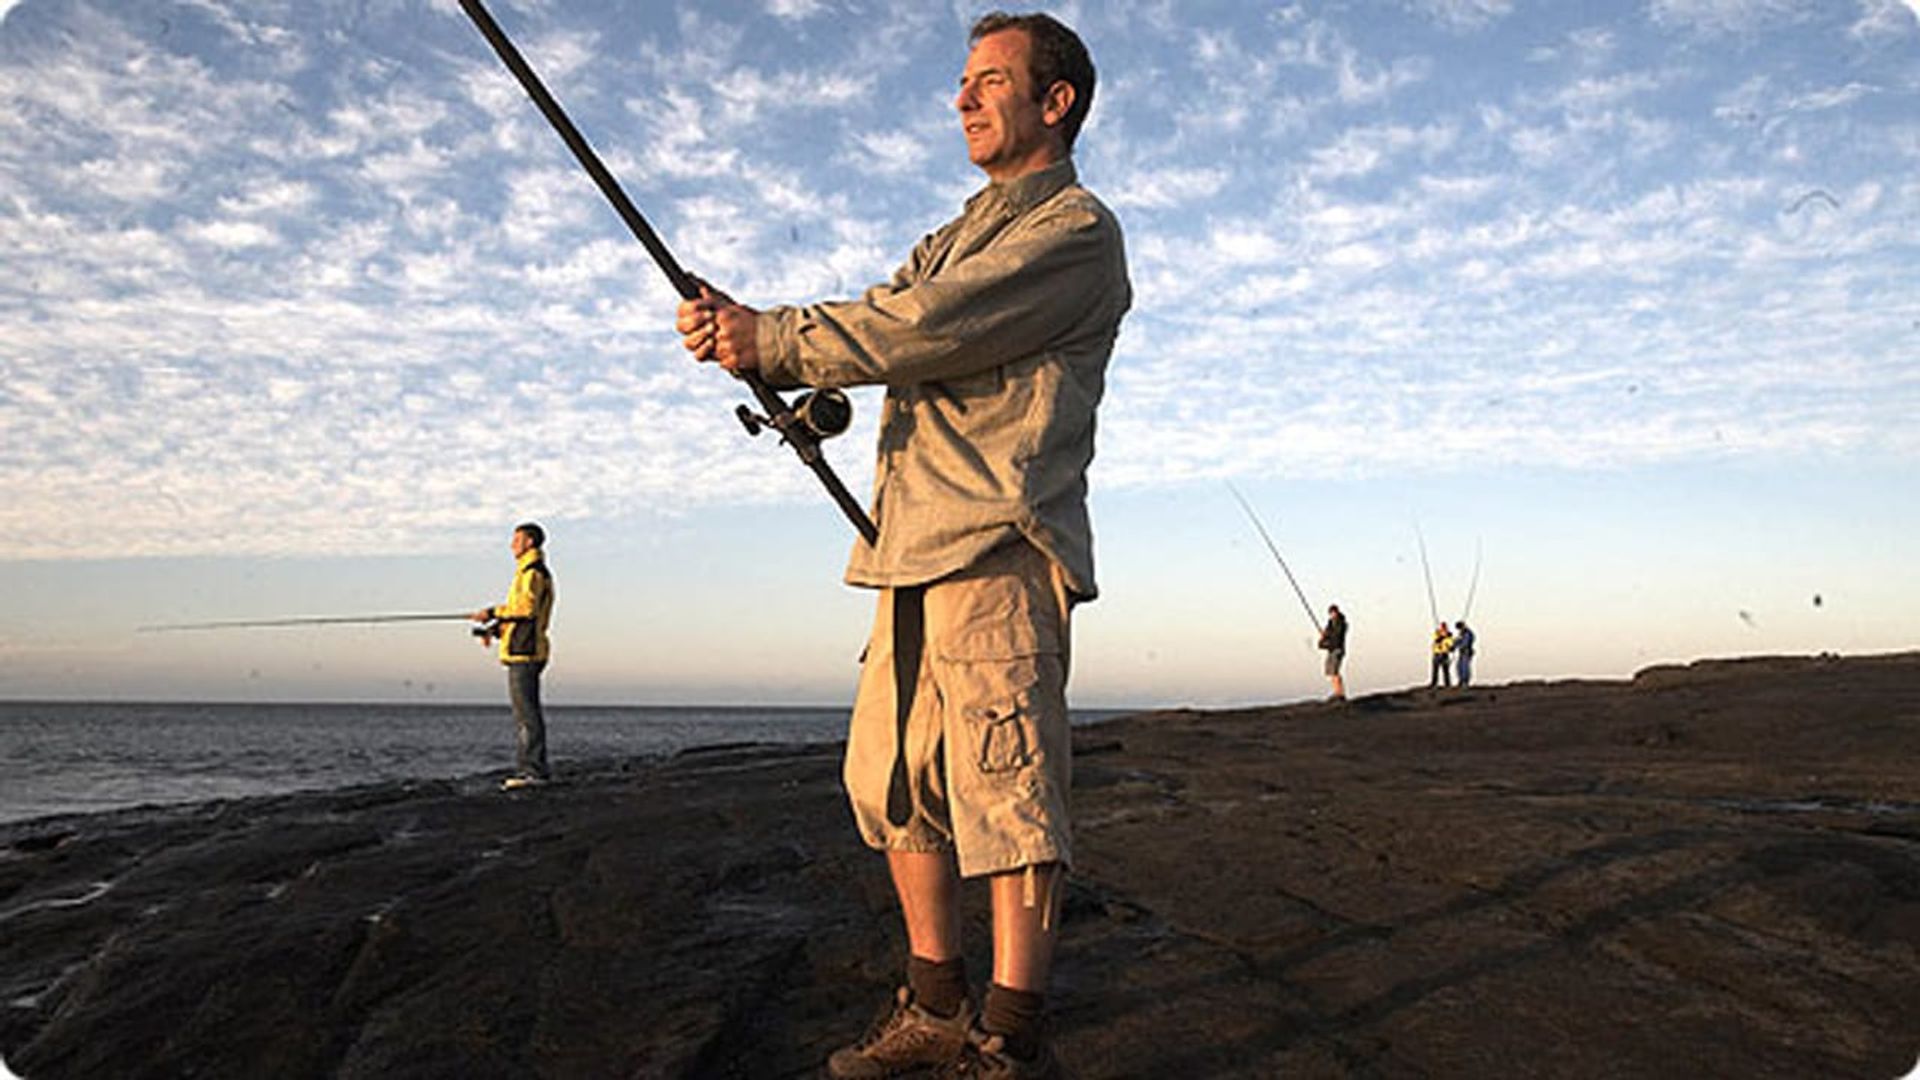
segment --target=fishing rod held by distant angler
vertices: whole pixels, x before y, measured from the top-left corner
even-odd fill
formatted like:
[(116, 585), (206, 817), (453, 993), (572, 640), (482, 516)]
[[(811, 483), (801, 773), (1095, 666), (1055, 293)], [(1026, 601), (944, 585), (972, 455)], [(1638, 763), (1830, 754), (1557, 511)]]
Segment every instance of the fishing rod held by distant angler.
[(275, 627), (362, 624), (375, 624), (436, 621), (472, 621), (472, 612), (456, 613), (416, 613), (282, 618), (259, 620), (236, 620), (140, 626), (138, 632), (163, 632)]
[(1255, 511), (1250, 504), (1232, 483), (1228, 481), (1227, 486), (1253, 524), (1286, 577), (1318, 634), (1323, 628), (1312, 607), (1284, 559)]
[(1460, 619), (1463, 623), (1470, 617), (1475, 598), (1482, 565), (1482, 552), (1481, 539), (1476, 537), (1475, 559), (1465, 603)]
[[(835, 389), (817, 389), (804, 394), (792, 406), (756, 372), (750, 370), (737, 373), (759, 402), (760, 414), (743, 404), (735, 413), (751, 435), (772, 427), (814, 473), (853, 526), (870, 545), (877, 541), (877, 528), (832, 469), (820, 447), (821, 440), (844, 432), (850, 422), (851, 408), (844, 394)], [(461, 7), (515, 77), (683, 299), (694, 300), (701, 296), (701, 283), (683, 269), (497, 23), (478, 0), (458, 0)]]
[(1424, 542), (1424, 536), (1416, 520), (1414, 526), (1430, 607), (1430, 613), (1437, 627), (1440, 621), (1426, 546)]

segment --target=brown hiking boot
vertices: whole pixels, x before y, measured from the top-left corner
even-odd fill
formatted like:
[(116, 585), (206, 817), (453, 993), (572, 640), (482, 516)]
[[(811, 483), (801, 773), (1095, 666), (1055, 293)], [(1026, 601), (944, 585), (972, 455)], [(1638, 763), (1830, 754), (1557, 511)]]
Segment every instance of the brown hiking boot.
[(970, 1034), (969, 1043), (961, 1057), (937, 1075), (943, 1080), (1066, 1080), (1068, 1075), (1048, 1044), (1043, 1042), (1035, 1055), (1030, 1059), (1018, 1058), (1007, 1051), (1001, 1036), (988, 1034), (976, 1028)]
[(952, 1063), (966, 1051), (975, 1010), (969, 1001), (963, 1004), (954, 1018), (941, 1018), (915, 1003), (910, 989), (903, 986), (896, 990), (894, 1000), (856, 1043), (833, 1052), (827, 1063), (828, 1074), (836, 1080), (873, 1080)]

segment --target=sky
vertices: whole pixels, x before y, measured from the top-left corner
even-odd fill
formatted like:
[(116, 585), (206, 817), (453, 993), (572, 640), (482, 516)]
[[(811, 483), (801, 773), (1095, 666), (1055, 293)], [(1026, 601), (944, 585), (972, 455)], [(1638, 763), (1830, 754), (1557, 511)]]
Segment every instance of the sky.
[[(1920, 647), (1920, 423), (1920, 0), (1381, 0), (1369, 3), (1093, 2), (1048, 6), (1088, 41), (1100, 79), (1076, 164), (1125, 229), (1135, 300), (1112, 359), (1091, 478), (1101, 598), (1075, 612), (1072, 700), (1082, 707), (1269, 703), (1325, 693), (1310, 615), (1338, 602), (1351, 620), (1348, 687), (1357, 694), (1424, 683), (1433, 617), (1470, 619), (1483, 681), (1624, 676), (1651, 664), (1746, 654), (1891, 651)], [(668, 285), (452, 0), (0, 0), (0, 595), (0, 698), (481, 701), (502, 697), (499, 670), (456, 623), (170, 633), (138, 628), (182, 621), (471, 610), (505, 596), (512, 524), (542, 521), (558, 590), (550, 703), (835, 703), (849, 699), (874, 597), (840, 583), (852, 531), (787, 449), (738, 425), (739, 386), (678, 349)], [(951, 102), (976, 6), (831, 0), (695, 3), (493, 0), (492, 11), (685, 266), (752, 305), (846, 297), (885, 277), (978, 186)], [(878, 390), (861, 389), (855, 426), (828, 454), (855, 493), (868, 491)], [(1254, 505), (1307, 597), (1303, 608), (1228, 487)]]

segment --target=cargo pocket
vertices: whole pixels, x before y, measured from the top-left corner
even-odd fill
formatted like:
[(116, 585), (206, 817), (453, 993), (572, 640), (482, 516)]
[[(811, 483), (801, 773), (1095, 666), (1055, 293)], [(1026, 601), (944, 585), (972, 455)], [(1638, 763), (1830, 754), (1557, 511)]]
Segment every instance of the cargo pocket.
[[(977, 748), (977, 767), (982, 774), (1004, 773), (1021, 769), (1033, 764), (1038, 748), (1038, 736), (1029, 706), (1029, 693), (1024, 689), (1014, 693), (1004, 692), (963, 708), (967, 729)], [(1007, 665), (1023, 669), (1030, 674), (1026, 685), (1031, 687), (1032, 658), (1026, 657)], [(995, 664), (1004, 672), (1005, 666)]]
[(980, 774), (1002, 774), (1031, 766), (1042, 751), (1033, 708), (1033, 692), (1040, 679), (1039, 662), (1041, 647), (1029, 626), (1001, 622), (984, 632), (966, 635), (946, 652), (944, 665), (949, 677), (948, 699), (958, 705), (965, 737)]
[(1023, 572), (1016, 560), (1024, 559), (1045, 568), (1044, 556), (1024, 545), (1009, 545), (981, 561), (986, 572), (957, 589), (928, 593), (928, 621), (941, 629), (938, 658), (954, 755), (965, 754), (971, 768), (982, 776), (999, 776), (1028, 769), (1048, 757), (1035, 704), (1044, 665), (1057, 658), (1061, 645), (1060, 621), (1049, 610), (1056, 602), (1044, 573)]

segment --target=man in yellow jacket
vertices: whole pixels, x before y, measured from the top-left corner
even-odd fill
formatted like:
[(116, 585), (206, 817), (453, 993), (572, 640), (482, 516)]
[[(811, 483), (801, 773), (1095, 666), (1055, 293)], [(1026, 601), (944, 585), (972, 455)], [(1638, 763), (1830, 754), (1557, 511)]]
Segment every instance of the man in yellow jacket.
[(518, 565), (505, 603), (476, 611), (472, 619), (487, 626), (481, 638), (484, 644), (498, 638), (498, 656), (506, 670), (509, 694), (518, 732), (517, 771), (503, 782), (503, 789), (510, 790), (546, 782), (551, 777), (546, 750), (546, 733), (540, 697), (540, 682), (550, 651), (548, 632), (554, 596), (552, 578), (543, 558), (544, 531), (539, 525), (529, 522), (516, 526), (509, 545)]

